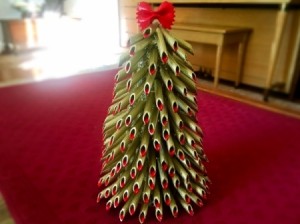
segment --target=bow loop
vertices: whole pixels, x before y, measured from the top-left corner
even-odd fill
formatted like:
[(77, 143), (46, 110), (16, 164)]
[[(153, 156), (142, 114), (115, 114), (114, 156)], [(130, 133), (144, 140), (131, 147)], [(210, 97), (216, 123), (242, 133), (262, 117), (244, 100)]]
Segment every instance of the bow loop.
[(146, 28), (150, 25), (151, 25), (156, 18), (165, 29), (170, 29), (173, 24), (175, 15), (175, 11), (173, 5), (170, 3), (165, 1), (159, 6), (157, 10), (153, 11), (151, 5), (145, 2), (141, 2), (138, 4), (137, 11), (137, 20), (139, 25), (142, 30)]

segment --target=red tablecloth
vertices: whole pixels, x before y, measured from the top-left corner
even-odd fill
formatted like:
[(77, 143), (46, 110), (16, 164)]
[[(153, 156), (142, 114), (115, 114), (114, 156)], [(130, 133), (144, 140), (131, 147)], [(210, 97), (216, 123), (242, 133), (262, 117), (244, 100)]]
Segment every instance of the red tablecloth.
[[(17, 224), (69, 224), (119, 223), (118, 216), (119, 209), (105, 212), (105, 202), (96, 205), (97, 188), (100, 166), (99, 158), (102, 148), (102, 123), (111, 102), (114, 71), (108, 71), (88, 75), (0, 89), (0, 189)], [(203, 208), (196, 209), (193, 218), (182, 210), (176, 220), (172, 218), (169, 211), (165, 208), (163, 223), (240, 224), (279, 224), (283, 223), (296, 224), (300, 223), (300, 130), (300, 120), (298, 120), (252, 107), (235, 101), (203, 92), (198, 93), (199, 110), (198, 117), (204, 132), (204, 149), (210, 161), (207, 165), (208, 174), (212, 182), (210, 195)], [(138, 223), (137, 216), (125, 218), (124, 223)], [(147, 218), (148, 223), (156, 223), (155, 217), (150, 213)]]

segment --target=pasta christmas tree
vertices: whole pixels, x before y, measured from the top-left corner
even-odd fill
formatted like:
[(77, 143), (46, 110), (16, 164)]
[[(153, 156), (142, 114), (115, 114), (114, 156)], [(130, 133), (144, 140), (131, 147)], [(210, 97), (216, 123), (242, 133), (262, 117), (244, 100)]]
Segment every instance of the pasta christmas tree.
[(207, 183), (209, 180), (207, 176), (203, 161), (207, 160), (202, 148), (202, 131), (198, 124), (195, 116), (198, 109), (196, 97), (197, 92), (195, 83), (196, 77), (191, 65), (186, 58), (185, 51), (193, 53), (191, 45), (183, 40), (176, 38), (168, 31), (173, 24), (175, 14), (172, 4), (164, 1), (155, 12), (148, 3), (140, 2), (137, 9), (137, 20), (142, 31), (129, 39), (129, 51), (120, 58), (121, 68), (115, 77), (116, 82), (114, 90), (113, 99), (103, 126), (104, 140), (104, 148), (102, 156), (102, 166), (101, 175), (98, 184), (101, 189), (97, 199), (98, 203), (102, 198), (107, 199), (106, 209), (120, 207), (119, 218), (122, 222), (127, 214), (139, 213), (139, 220), (142, 224), (146, 218), (149, 206), (154, 206), (156, 218), (161, 221), (163, 217), (163, 207), (169, 207), (174, 217), (176, 217), (181, 207), (193, 216), (193, 204), (202, 206), (208, 191)]

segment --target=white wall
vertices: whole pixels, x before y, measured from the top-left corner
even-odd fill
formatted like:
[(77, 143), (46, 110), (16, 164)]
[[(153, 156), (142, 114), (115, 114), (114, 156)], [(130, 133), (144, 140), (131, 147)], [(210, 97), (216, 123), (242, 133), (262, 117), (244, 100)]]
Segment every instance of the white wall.
[(80, 4), (82, 4), (82, 1), (78, 0), (66, 0), (64, 3), (64, 13), (69, 16), (75, 18), (81, 18), (82, 16), (82, 12), (80, 11), (82, 11), (80, 7)]
[(81, 18), (86, 28), (85, 32), (90, 35), (90, 39), (91, 43), (96, 43), (101, 47), (108, 48), (119, 47), (119, 30), (118, 5), (118, 1), (116, 0), (103, 1), (99, 0), (66, 0), (64, 3), (64, 8), (65, 14), (71, 17), (76, 18)]
[(21, 17), (21, 13), (17, 10), (11, 7), (11, 0), (0, 0), (0, 19), (12, 19), (19, 18)]

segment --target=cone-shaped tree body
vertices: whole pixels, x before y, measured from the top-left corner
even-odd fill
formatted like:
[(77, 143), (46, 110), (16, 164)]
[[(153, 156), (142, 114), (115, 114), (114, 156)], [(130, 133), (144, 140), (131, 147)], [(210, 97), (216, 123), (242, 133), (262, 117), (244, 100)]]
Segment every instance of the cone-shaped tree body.
[(202, 162), (207, 159), (202, 149), (202, 131), (197, 122), (195, 115), (198, 108), (196, 97), (197, 92), (195, 83), (196, 77), (191, 65), (186, 59), (184, 51), (193, 52), (190, 44), (174, 37), (158, 23), (151, 25), (142, 32), (134, 36), (129, 40), (130, 48), (120, 59), (121, 68), (115, 77), (116, 82), (114, 90), (112, 105), (108, 108), (108, 114), (105, 120), (103, 129), (104, 137), (104, 148), (102, 158), (103, 166), (98, 184), (101, 188), (97, 201), (103, 198), (107, 198), (106, 209), (120, 207), (119, 217), (121, 221), (129, 214), (139, 213), (139, 219), (142, 224), (146, 217), (149, 206), (154, 206), (156, 219), (161, 220), (163, 216), (163, 204), (168, 205), (175, 218), (181, 208), (193, 215), (193, 203), (202, 207), (202, 200), (206, 198), (208, 177)]

